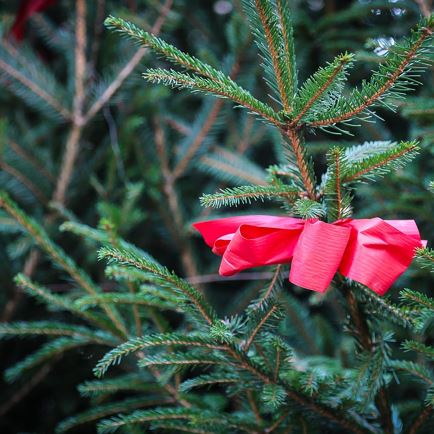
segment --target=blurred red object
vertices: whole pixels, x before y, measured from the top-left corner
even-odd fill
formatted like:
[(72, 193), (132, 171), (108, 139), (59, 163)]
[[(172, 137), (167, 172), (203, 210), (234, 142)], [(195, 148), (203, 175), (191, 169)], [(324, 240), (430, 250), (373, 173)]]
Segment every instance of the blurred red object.
[(22, 0), (21, 4), (16, 16), (15, 21), (12, 27), (11, 32), (15, 39), (19, 41), (23, 40), (24, 37), (25, 25), (28, 20), (32, 15), (45, 9), (55, 3), (58, 0)]

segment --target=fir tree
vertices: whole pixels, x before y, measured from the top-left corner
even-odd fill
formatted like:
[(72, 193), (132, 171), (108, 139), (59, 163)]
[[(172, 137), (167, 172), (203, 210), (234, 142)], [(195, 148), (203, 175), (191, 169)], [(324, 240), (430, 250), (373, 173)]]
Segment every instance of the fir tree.
[[(341, 336), (341, 350), (348, 346), (357, 353), (346, 361), (326, 355), (319, 362), (316, 335), (334, 326), (314, 319), (284, 285), (285, 266), (276, 266), (270, 282), (249, 301), (245, 310), (223, 319), (202, 290), (164, 266), (147, 253), (120, 238), (114, 223), (104, 220), (97, 230), (72, 220), (61, 228), (102, 246), (98, 257), (108, 263), (106, 273), (115, 283), (114, 290), (106, 291), (57, 244), (37, 221), (26, 214), (5, 192), (0, 195), (0, 206), (32, 240), (74, 283), (76, 291), (60, 296), (21, 273), (16, 278), (17, 285), (48, 306), (68, 313), (75, 320), (4, 323), (0, 328), (1, 337), (45, 336), (48, 342), (6, 372), (6, 378), (11, 382), (45, 361), (82, 345), (103, 346), (104, 354), (93, 370), (98, 378), (79, 385), (81, 395), (92, 398), (92, 409), (61, 422), (57, 432), (63, 432), (81, 424), (98, 421), (98, 432), (106, 433), (119, 431), (138, 432), (152, 428), (158, 431), (214, 433), (241, 432), (339, 432), (346, 433), (399, 432), (403, 423), (408, 433), (429, 431), (433, 405), (432, 388), (434, 377), (428, 366), (434, 352), (428, 341), (422, 342), (434, 313), (434, 301), (422, 292), (404, 289), (399, 304), (379, 296), (361, 285), (337, 277), (329, 294), (347, 311), (346, 332), (353, 337), (351, 343)], [(235, 186), (202, 195), (201, 204), (217, 208), (273, 199), (289, 214), (306, 219), (314, 217), (330, 222), (353, 215), (354, 195), (360, 184), (380, 179), (411, 161), (421, 149), (417, 141), (373, 141), (350, 147), (329, 146), (326, 171), (318, 181), (305, 135), (316, 130), (349, 135), (360, 121), (369, 123), (379, 116), (377, 110), (395, 108), (416, 85), (416, 78), (426, 67), (432, 39), (433, 17), (422, 20), (408, 38), (390, 48), (388, 54), (370, 78), (350, 90), (346, 83), (355, 59), (350, 53), (339, 55), (301, 83), (295, 55), (291, 10), (285, 0), (243, 0), (244, 9), (262, 59), (263, 75), (271, 96), (269, 102), (258, 99), (236, 81), (236, 67), (228, 74), (124, 20), (112, 17), (106, 20), (107, 26), (145, 46), (180, 69), (151, 68), (143, 74), (146, 80), (230, 100), (263, 122), (276, 140), (280, 162), (268, 169), (266, 177), (255, 165), (245, 172), (236, 168), (249, 166), (239, 154), (217, 148), (200, 156), (200, 163), (226, 180), (229, 175)], [(182, 175), (210, 131), (198, 121), (199, 133), (192, 142), (187, 135), (184, 150), (173, 168), (167, 154), (164, 128), (155, 120), (155, 143), (162, 170), (162, 176), (172, 217), (181, 232), (185, 223), (174, 193), (174, 180)], [(403, 420), (389, 390), (404, 373), (426, 384), (426, 396), (416, 405), (420, 414), (412, 420)], [(419, 249), (416, 262), (430, 270), (434, 260), (432, 249)], [(394, 323), (405, 340), (397, 343), (385, 324)], [(407, 360), (396, 359), (394, 351), (398, 345), (412, 357)], [(208, 106), (207, 119), (217, 117), (220, 106)], [(195, 271), (187, 254), (183, 264), (187, 271)], [(297, 338), (308, 342), (297, 347)], [(130, 394), (126, 400), (119, 393)]]

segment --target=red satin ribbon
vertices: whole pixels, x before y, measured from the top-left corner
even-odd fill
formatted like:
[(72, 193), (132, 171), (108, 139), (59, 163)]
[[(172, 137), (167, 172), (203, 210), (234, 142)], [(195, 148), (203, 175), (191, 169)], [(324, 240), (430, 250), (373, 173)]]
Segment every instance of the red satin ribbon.
[(352, 219), (341, 220), (330, 224), (315, 219), (305, 220), (296, 218), (260, 215), (227, 218), (197, 223), (193, 225), (201, 234), (214, 253), (222, 257), (219, 273), (224, 276), (229, 276), (251, 267), (287, 263), (291, 262), (289, 281), (301, 287), (324, 293), (337, 271), (349, 278), (365, 285), (380, 295), (384, 295), (398, 277), (407, 269), (413, 258), (415, 248), (427, 245), (421, 239), (417, 226), (414, 220)]
[(22, 1), (11, 30), (11, 34), (15, 37), (16, 40), (21, 41), (24, 37), (24, 33), (25, 25), (28, 20), (33, 14), (42, 11), (53, 4), (58, 0), (24, 0)]

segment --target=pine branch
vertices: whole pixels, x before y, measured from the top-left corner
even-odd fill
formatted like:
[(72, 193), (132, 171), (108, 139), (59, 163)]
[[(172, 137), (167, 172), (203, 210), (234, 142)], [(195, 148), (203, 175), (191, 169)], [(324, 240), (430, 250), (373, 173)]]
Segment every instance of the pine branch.
[(242, 185), (246, 183), (254, 185), (266, 185), (264, 169), (259, 166), (244, 156), (221, 147), (214, 147), (214, 152), (205, 154), (199, 161), (199, 169), (203, 170), (213, 175), (216, 179), (236, 185)]
[(168, 353), (170, 354), (165, 354), (150, 356), (145, 356), (141, 357), (138, 363), (138, 366), (143, 367), (165, 366), (178, 367), (189, 367), (187, 366), (197, 367), (201, 365), (228, 365), (228, 362), (221, 358), (209, 354), (205, 355), (197, 355), (185, 353)]
[(288, 98), (288, 102), (291, 106), (292, 101), (297, 89), (297, 73), (295, 52), (294, 45), (293, 30), (292, 21), (290, 15), (290, 8), (287, 0), (276, 0), (276, 10), (282, 34), (283, 44), (283, 50), (281, 62), (287, 66), (282, 69), (287, 72), (285, 73), (287, 81), (285, 84)]
[(427, 405), (422, 411), (416, 418), (410, 428), (408, 429), (407, 434), (415, 434), (419, 432), (419, 428), (423, 425), (432, 414), (434, 409), (432, 405)]
[(133, 267), (150, 273), (163, 283), (173, 286), (182, 297), (193, 305), (207, 323), (211, 324), (216, 320), (217, 316), (214, 310), (205, 300), (202, 294), (184, 280), (180, 278), (166, 268), (157, 263), (152, 261), (145, 257), (140, 257), (133, 251), (121, 249), (107, 248), (102, 248), (99, 252), (99, 259), (105, 258), (110, 261)]
[[(41, 247), (52, 260), (59, 265), (86, 291), (91, 295), (95, 295), (99, 292), (99, 288), (95, 285), (87, 274), (79, 268), (71, 257), (67, 256), (65, 252), (51, 240), (45, 230), (33, 219), (25, 214), (9, 197), (6, 193), (0, 192), (0, 207), (4, 208), (6, 212), (14, 218), (32, 237), (39, 247)], [(116, 312), (106, 306), (102, 306), (104, 310), (118, 330), (124, 336), (128, 335), (126, 329)]]
[(277, 186), (245, 186), (223, 189), (219, 193), (211, 194), (205, 194), (201, 196), (200, 201), (202, 206), (217, 208), (224, 206), (236, 206), (245, 204), (249, 204), (253, 201), (262, 201), (274, 199), (293, 201), (297, 198), (300, 193), (300, 191), (292, 187), (281, 185)]
[(125, 391), (144, 392), (156, 392), (162, 389), (158, 384), (149, 383), (145, 383), (146, 377), (138, 374), (127, 374), (118, 376), (115, 378), (100, 380), (87, 381), (79, 385), (77, 389), (82, 397), (98, 397), (116, 394), (116, 393)]
[(299, 170), (301, 179), (303, 183), (306, 193), (309, 199), (314, 200), (316, 199), (315, 188), (315, 181), (313, 171), (311, 165), (306, 156), (306, 150), (301, 138), (298, 132), (295, 129), (289, 128), (283, 131), (283, 133), (288, 140), (292, 150), (294, 154), (296, 163)]
[(391, 360), (387, 362), (387, 366), (395, 370), (405, 372), (416, 378), (423, 381), (423, 383), (431, 386), (434, 382), (433, 377), (433, 373), (428, 369), (422, 365), (411, 361), (403, 360)]
[[(262, 25), (266, 42), (268, 49), (269, 56), (267, 56), (271, 61), (280, 98), (284, 111), (289, 113), (292, 110), (291, 105), (292, 98), (291, 91), (291, 72), (288, 67), (289, 66), (284, 52), (285, 48), (285, 44), (279, 19), (275, 12), (273, 3), (269, 0), (247, 0), (244, 2), (247, 10), (254, 11)], [(254, 25), (253, 29), (256, 35), (261, 34), (261, 30)], [(261, 44), (261, 38), (258, 38), (258, 44)]]
[[(368, 325), (359, 306), (353, 291), (350, 287), (345, 287), (343, 291), (352, 320), (354, 326), (354, 330), (362, 348), (366, 351), (367, 354), (371, 354), (375, 347), (372, 341)], [(376, 392), (375, 402), (380, 414), (382, 427), (385, 433), (386, 434), (393, 434), (394, 431), (391, 411), (386, 391), (383, 385), (378, 385), (375, 390)]]
[(34, 322), (29, 321), (25, 322), (7, 323), (0, 324), (0, 338), (39, 336), (65, 336), (89, 339), (104, 345), (111, 343), (112, 345), (117, 343), (112, 336), (100, 331), (90, 329), (86, 327), (66, 324), (64, 323), (52, 321), (40, 321)]
[(423, 344), (423, 343), (411, 340), (405, 340), (402, 345), (402, 348), (406, 351), (414, 351), (424, 356), (429, 360), (434, 361), (434, 347)]
[(420, 292), (408, 289), (405, 289), (400, 292), (400, 297), (403, 301), (419, 310), (426, 309), (430, 311), (434, 311), (434, 299)]
[(159, 346), (184, 346), (201, 347), (211, 349), (221, 350), (223, 348), (215, 343), (216, 342), (207, 335), (202, 334), (188, 335), (173, 333), (169, 333), (165, 334), (158, 334), (140, 337), (131, 339), (110, 351), (99, 361), (94, 370), (95, 375), (102, 377), (109, 367), (120, 363), (123, 358), (132, 353), (147, 348)]
[(0, 48), (4, 50), (4, 54), (0, 60), (0, 70), (3, 76), (13, 80), (8, 85), (19, 97), (23, 98), (26, 103), (31, 105), (36, 108), (41, 109), (40, 102), (46, 105), (47, 110), (44, 111), (48, 114), (54, 113), (54, 119), (61, 120), (69, 120), (72, 116), (69, 110), (63, 106), (56, 96), (63, 93), (56, 85), (56, 81), (51, 75), (46, 72), (46, 78), (40, 74), (41, 69), (38, 68), (30, 69), (25, 66), (31, 64), (37, 59), (25, 59), (20, 63), (17, 62), (17, 55), (16, 50), (4, 39), (1, 43)]
[(23, 375), (24, 372), (34, 367), (63, 353), (68, 350), (85, 345), (95, 343), (94, 341), (80, 337), (71, 338), (69, 337), (63, 337), (58, 339), (51, 341), (44, 345), (38, 350), (5, 371), (5, 377), (8, 382), (13, 382)]
[[(147, 47), (142, 47), (129, 59), (114, 78), (107, 86), (96, 101), (91, 106), (83, 118), (85, 124), (87, 124), (112, 98), (138, 65), (148, 51)], [(161, 29), (165, 22), (173, 4), (173, 0), (166, 0), (157, 19), (152, 28), (152, 33), (156, 35), (160, 33)]]
[(340, 91), (346, 78), (348, 68), (352, 66), (353, 55), (346, 53), (339, 56), (325, 67), (320, 69), (312, 76), (305, 81), (294, 99), (294, 104), (293, 119), (289, 125), (292, 128), (297, 127), (301, 120), (307, 122), (312, 121), (317, 118), (317, 114), (323, 112), (329, 105), (333, 103), (336, 93)]
[(126, 399), (119, 402), (97, 405), (90, 409), (77, 415), (75, 415), (64, 420), (56, 427), (56, 433), (58, 434), (63, 433), (77, 426), (98, 420), (104, 417), (110, 416), (122, 412), (129, 411), (147, 406), (158, 406), (173, 403), (173, 399), (169, 398), (158, 398), (150, 396), (152, 397), (142, 397)]
[[(208, 410), (200, 409), (168, 408), (162, 407), (150, 410), (139, 410), (132, 413), (116, 416), (111, 419), (103, 420), (98, 426), (98, 434), (108, 434), (116, 432), (120, 428), (124, 426), (142, 424), (152, 422), (158, 422), (174, 420), (179, 420), (177, 426), (181, 425), (181, 421), (190, 421), (194, 424), (191, 432), (196, 432), (194, 426), (201, 423), (209, 426), (209, 424), (222, 425), (227, 430), (239, 429), (240, 425), (235, 418), (226, 417), (221, 413), (215, 413)], [(246, 431), (252, 433), (252, 430)]]
[(414, 319), (410, 312), (406, 309), (398, 306), (385, 297), (381, 297), (368, 288), (363, 285), (354, 283), (351, 284), (357, 287), (357, 297), (362, 299), (365, 305), (364, 308), (376, 315), (381, 315), (385, 320), (390, 321), (402, 326), (410, 328), (415, 328)]
[(427, 52), (432, 35), (433, 19), (429, 18), (420, 24), (409, 39), (404, 41), (401, 46), (394, 47), (387, 57), (385, 62), (381, 64), (379, 70), (375, 72), (369, 81), (363, 83), (360, 89), (355, 89), (348, 98), (341, 98), (327, 111), (318, 115), (317, 119), (307, 124), (312, 127), (319, 127), (332, 126), (341, 122), (346, 122), (352, 118), (359, 117), (366, 120), (374, 115), (367, 109), (374, 104), (390, 107), (385, 101), (386, 97), (402, 98), (403, 94), (412, 89), (417, 82), (413, 78), (415, 74), (421, 71), (426, 67), (425, 60), (422, 55)]
[(416, 259), (418, 263), (421, 267), (429, 269), (434, 272), (434, 250), (431, 248), (421, 248), (416, 250)]
[(179, 310), (175, 302), (168, 302), (168, 301), (157, 296), (147, 295), (140, 293), (122, 293), (114, 292), (112, 293), (106, 292), (103, 294), (99, 294), (95, 296), (85, 296), (78, 299), (74, 302), (74, 306), (78, 309), (87, 309), (90, 307), (101, 305), (108, 305), (112, 304), (117, 305), (123, 305), (144, 306), (157, 308), (161, 310), (172, 310), (176, 311)]
[(182, 392), (188, 392), (194, 388), (206, 386), (230, 384), (236, 383), (240, 381), (240, 379), (238, 376), (225, 373), (212, 373), (214, 374), (202, 375), (187, 380), (180, 384), (179, 389)]
[(260, 310), (256, 309), (251, 312), (254, 313), (258, 313), (255, 315), (250, 315), (249, 322), (251, 323), (249, 325), (251, 329), (249, 334), (243, 346), (243, 350), (247, 352), (254, 340), (258, 334), (264, 327), (268, 322), (274, 321), (282, 317), (282, 312), (279, 306), (276, 301), (271, 299), (266, 302), (263, 302), (260, 307)]
[[(350, 183), (359, 180), (373, 180), (377, 177), (381, 177), (388, 173), (397, 170), (412, 160), (418, 153), (420, 148), (415, 140), (410, 142), (391, 143), (385, 142), (380, 142), (377, 150), (374, 142), (349, 149), (345, 153), (344, 159), (346, 164), (346, 171), (343, 178), (343, 183)], [(366, 146), (366, 152), (362, 149)]]
[(186, 73), (181, 73), (173, 70), (157, 69), (149, 69), (142, 75), (146, 80), (157, 84), (161, 83), (174, 88), (186, 88), (195, 91), (200, 91), (212, 95), (231, 100), (275, 125), (281, 125), (280, 117), (271, 107), (255, 98), (247, 91), (228, 78), (223, 81), (214, 81), (213, 79), (190, 75)]
[(206, 77), (212, 81), (223, 82), (230, 80), (224, 73), (203, 62), (195, 57), (185, 53), (161, 39), (139, 28), (132, 23), (116, 17), (110, 16), (105, 21), (106, 27), (121, 34), (139, 43), (140, 45), (148, 47), (173, 63), (202, 76)]
[(41, 300), (48, 306), (70, 312), (74, 315), (80, 317), (104, 330), (108, 330), (113, 333), (113, 329), (110, 323), (103, 322), (103, 320), (88, 312), (84, 312), (73, 305), (75, 304), (66, 298), (53, 293), (48, 289), (31, 281), (25, 274), (18, 274), (15, 278), (15, 282), (17, 286), (26, 292), (31, 296)]

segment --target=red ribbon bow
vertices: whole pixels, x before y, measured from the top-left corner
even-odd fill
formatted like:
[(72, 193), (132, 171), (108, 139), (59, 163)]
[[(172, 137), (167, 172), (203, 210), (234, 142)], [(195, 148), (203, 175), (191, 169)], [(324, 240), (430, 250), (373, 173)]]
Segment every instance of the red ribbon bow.
[(289, 281), (298, 286), (316, 291), (323, 292), (327, 289), (337, 271), (349, 278), (365, 285), (380, 295), (384, 295), (394, 282), (409, 266), (413, 258), (415, 248), (425, 246), (426, 242), (422, 241), (415, 220), (353, 219), (340, 220), (330, 224), (315, 219), (305, 220), (296, 218), (260, 215), (227, 218), (197, 223), (193, 225), (201, 234), (214, 253), (222, 257), (219, 273), (224, 276), (229, 276), (251, 267), (287, 263), (291, 262)]

